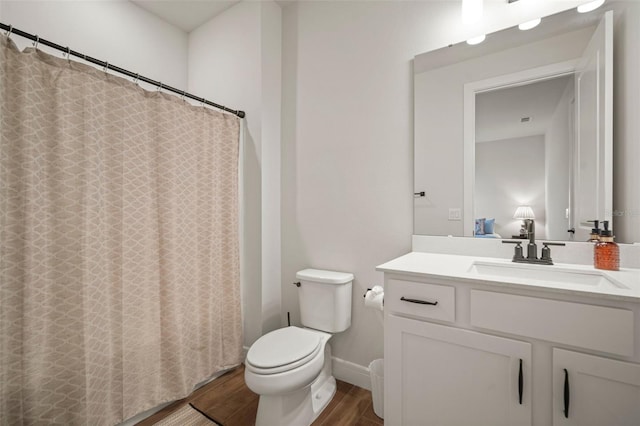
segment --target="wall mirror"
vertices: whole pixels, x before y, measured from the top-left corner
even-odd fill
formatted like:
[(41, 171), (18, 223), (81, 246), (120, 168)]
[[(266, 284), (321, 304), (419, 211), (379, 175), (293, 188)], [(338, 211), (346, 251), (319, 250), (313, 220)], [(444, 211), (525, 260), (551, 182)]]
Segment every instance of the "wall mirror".
[[(536, 223), (536, 231), (538, 239), (586, 241), (591, 228), (590, 219), (615, 221), (613, 205), (613, 68), (615, 14), (625, 13), (627, 2), (615, 2), (589, 14), (579, 14), (573, 9), (543, 19), (539, 27), (527, 32), (512, 28), (488, 35), (484, 44), (473, 46), (462, 43), (416, 56), (414, 63), (415, 118), (414, 179), (414, 234), (445, 235), (492, 238), (512, 238), (519, 235), (522, 222), (521, 208), (529, 207)], [(488, 228), (479, 229), (479, 219), (485, 219)]]

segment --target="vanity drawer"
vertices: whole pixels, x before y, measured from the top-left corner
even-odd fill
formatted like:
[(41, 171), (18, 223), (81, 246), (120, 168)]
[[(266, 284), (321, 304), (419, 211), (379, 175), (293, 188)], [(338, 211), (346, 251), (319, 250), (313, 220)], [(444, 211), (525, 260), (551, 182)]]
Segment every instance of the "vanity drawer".
[(471, 325), (484, 328), (558, 343), (632, 357), (634, 350), (634, 318), (633, 311), (622, 309), (508, 294), (477, 290), (471, 290)]
[(451, 322), (455, 322), (455, 287), (439, 285), (400, 280), (389, 279), (385, 291), (384, 309), (392, 312), (430, 319)]

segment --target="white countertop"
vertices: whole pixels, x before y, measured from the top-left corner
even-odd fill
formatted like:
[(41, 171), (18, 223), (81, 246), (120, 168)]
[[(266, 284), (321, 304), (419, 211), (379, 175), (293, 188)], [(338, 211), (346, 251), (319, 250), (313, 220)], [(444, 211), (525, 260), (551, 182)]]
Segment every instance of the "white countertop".
[[(567, 264), (542, 265), (515, 263), (508, 259), (458, 255), (416, 252), (412, 252), (375, 267), (378, 271), (444, 279), (451, 279), (502, 285), (519, 288), (526, 287), (532, 289), (589, 296), (595, 296), (640, 303), (640, 269), (623, 268), (619, 271), (606, 271), (597, 269), (589, 265)], [(573, 276), (578, 280), (572, 283)]]

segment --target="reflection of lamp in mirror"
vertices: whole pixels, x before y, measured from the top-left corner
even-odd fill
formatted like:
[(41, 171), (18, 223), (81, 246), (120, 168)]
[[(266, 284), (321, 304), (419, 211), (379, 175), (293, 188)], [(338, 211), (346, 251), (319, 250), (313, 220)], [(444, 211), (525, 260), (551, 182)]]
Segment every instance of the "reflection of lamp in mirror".
[(513, 217), (515, 219), (519, 219), (523, 221), (520, 231), (520, 237), (528, 237), (530, 226), (531, 221), (536, 218), (535, 217), (534, 213), (531, 207), (527, 205), (520, 205), (516, 210)]

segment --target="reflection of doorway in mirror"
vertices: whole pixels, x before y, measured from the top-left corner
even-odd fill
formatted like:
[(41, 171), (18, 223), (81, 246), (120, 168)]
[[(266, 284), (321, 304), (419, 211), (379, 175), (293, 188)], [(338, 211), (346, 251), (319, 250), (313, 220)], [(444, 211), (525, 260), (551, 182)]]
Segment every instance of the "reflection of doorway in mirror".
[(567, 231), (570, 227), (567, 213), (570, 209), (570, 166), (572, 162), (574, 81), (573, 73), (554, 78), (521, 83), (516, 85), (483, 92), (476, 95), (474, 218), (495, 218), (495, 233), (507, 239), (519, 234), (520, 221), (513, 218), (513, 213), (519, 205), (530, 205), (535, 214), (537, 237), (543, 239), (567, 239)]

